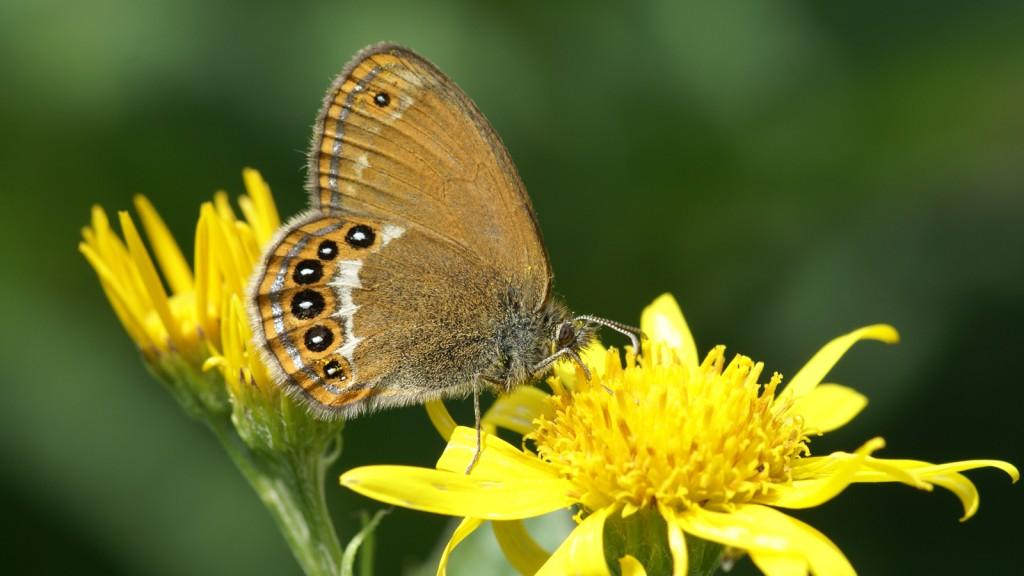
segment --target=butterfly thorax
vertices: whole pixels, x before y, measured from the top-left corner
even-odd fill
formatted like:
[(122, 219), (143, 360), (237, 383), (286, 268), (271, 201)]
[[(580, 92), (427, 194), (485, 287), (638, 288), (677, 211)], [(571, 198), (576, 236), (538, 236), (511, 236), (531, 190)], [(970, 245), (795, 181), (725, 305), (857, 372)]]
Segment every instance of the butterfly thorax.
[[(495, 324), (493, 340), (496, 360), (480, 374), (485, 381), (505, 392), (528, 382), (537, 376), (536, 368), (556, 350), (559, 327), (571, 322), (572, 314), (562, 302), (556, 299), (548, 299), (540, 309), (531, 309), (526, 306), (518, 292), (510, 289), (502, 303), (504, 313)], [(574, 347), (583, 343), (582, 338), (579, 344), (573, 343)]]

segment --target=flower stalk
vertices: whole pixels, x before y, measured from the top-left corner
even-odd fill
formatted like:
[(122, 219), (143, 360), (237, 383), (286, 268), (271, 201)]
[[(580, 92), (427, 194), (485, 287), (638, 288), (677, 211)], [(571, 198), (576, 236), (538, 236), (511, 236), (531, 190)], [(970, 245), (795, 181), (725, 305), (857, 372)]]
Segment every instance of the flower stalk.
[(337, 446), (332, 448), (326, 445), (319, 452), (313, 448), (309, 453), (291, 454), (276, 458), (261, 454), (245, 443), (227, 421), (207, 422), (225, 450), (273, 517), (297, 561), (307, 576), (338, 576), (342, 563), (342, 550), (325, 500), (324, 481), (327, 470), (340, 454), (341, 434), (336, 437)]

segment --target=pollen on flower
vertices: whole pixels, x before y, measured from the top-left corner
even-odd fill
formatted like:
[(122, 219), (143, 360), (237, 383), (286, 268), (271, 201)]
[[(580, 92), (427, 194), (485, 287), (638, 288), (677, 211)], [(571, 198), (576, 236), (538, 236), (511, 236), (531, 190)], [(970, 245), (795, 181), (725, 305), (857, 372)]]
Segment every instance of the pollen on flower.
[(539, 456), (553, 465), (581, 491), (577, 499), (591, 510), (614, 504), (621, 505), (625, 515), (654, 504), (681, 510), (696, 506), (708, 506), (726, 509), (791, 482), (791, 462), (809, 453), (802, 417), (789, 414), (788, 407), (775, 405), (775, 392), (782, 378), (775, 373), (766, 384), (758, 384), (764, 365), (739, 354), (726, 364), (724, 346), (715, 347), (695, 371), (677, 359), (671, 351), (654, 343), (646, 356), (655, 360), (627, 358), (625, 367), (614, 350), (608, 350), (603, 374), (597, 374), (588, 382), (580, 377), (575, 392), (554, 395), (555, 415), (537, 420), (535, 431), (527, 437), (535, 442)]

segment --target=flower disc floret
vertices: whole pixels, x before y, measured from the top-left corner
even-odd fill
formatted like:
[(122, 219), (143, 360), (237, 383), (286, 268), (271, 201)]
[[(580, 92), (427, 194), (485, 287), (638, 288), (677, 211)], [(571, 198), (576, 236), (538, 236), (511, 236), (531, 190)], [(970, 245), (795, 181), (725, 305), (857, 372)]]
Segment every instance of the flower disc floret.
[(681, 510), (700, 505), (728, 507), (792, 482), (792, 461), (809, 453), (802, 420), (775, 406), (775, 392), (782, 379), (776, 372), (765, 385), (758, 382), (764, 365), (739, 354), (726, 364), (724, 346), (715, 347), (695, 371), (670, 354), (660, 352), (651, 356), (669, 361), (634, 360), (631, 356), (624, 367), (614, 349), (606, 352), (605, 372), (589, 381), (580, 377), (577, 390), (553, 396), (554, 415), (537, 419), (535, 431), (527, 437), (536, 443), (537, 453), (582, 491), (577, 497), (590, 510), (617, 503), (629, 512), (655, 503)]

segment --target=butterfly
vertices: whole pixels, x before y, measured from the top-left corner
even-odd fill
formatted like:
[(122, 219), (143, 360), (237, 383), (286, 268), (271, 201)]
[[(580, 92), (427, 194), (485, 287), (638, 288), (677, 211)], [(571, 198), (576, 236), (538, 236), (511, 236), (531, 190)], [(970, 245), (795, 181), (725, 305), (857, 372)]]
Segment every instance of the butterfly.
[(269, 244), (249, 288), (249, 305), (252, 327), (276, 382), (321, 419), (348, 419), (365, 412), (445, 398), (474, 397), (479, 434), (479, 392), (485, 388), (503, 393), (543, 375), (559, 358), (568, 357), (587, 370), (578, 354), (601, 324), (628, 335), (638, 351), (637, 329), (593, 316), (575, 316), (551, 292), (552, 273), (534, 210), (516, 169), (499, 137), (471, 100), (433, 64), (406, 48), (380, 43), (359, 52), (331, 85), (317, 119), (308, 161), (310, 209), (287, 222)]

